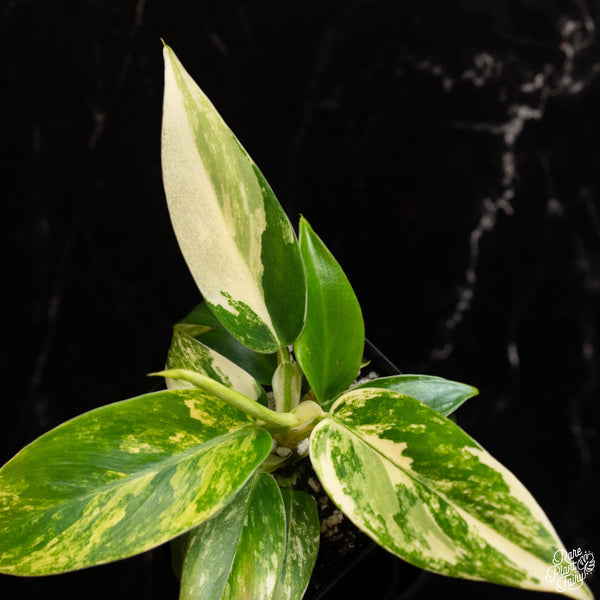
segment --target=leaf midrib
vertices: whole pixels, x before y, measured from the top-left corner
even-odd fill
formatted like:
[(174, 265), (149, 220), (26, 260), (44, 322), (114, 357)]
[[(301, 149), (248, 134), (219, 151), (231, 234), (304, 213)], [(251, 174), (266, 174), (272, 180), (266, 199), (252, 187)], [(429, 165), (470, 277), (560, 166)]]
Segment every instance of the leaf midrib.
[[(366, 440), (364, 435), (351, 428), (345, 423), (334, 416), (331, 416), (332, 419), (342, 426), (351, 434), (374, 451), (384, 459), (392, 464), (404, 473), (410, 478), (422, 485), (460, 513), (467, 515), (478, 523), (487, 528), (492, 528), (492, 526), (479, 518), (477, 515), (459, 505), (436, 487), (434, 487), (429, 479), (417, 475), (413, 470), (405, 468), (398, 464), (388, 456), (383, 454), (381, 450), (370, 443)], [(516, 543), (505, 536), (500, 532), (494, 529), (496, 533), (508, 542), (512, 544), (517, 545)]]
[[(87, 492), (66, 498), (64, 501), (59, 501), (37, 510), (27, 513), (29, 515), (39, 513), (43, 513), (59, 506), (67, 506), (70, 504), (75, 504), (87, 499), (107, 493), (113, 488), (123, 487), (136, 481), (151, 472), (159, 472), (167, 469), (174, 464), (178, 464), (188, 459), (195, 454), (199, 454), (208, 452), (214, 447), (223, 442), (225, 438), (229, 437), (232, 439), (239, 437), (249, 429), (261, 429), (252, 423), (249, 423), (232, 432), (227, 432), (200, 444), (191, 447), (179, 453), (170, 455), (162, 460), (152, 463), (135, 472), (128, 474), (124, 477), (102, 484)], [(29, 498), (26, 500), (35, 500), (35, 498)]]

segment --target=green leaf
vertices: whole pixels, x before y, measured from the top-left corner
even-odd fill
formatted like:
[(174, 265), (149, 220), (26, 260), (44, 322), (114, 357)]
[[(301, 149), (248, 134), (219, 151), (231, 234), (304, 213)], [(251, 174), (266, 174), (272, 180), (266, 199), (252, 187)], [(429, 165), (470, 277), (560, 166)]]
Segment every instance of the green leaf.
[[(538, 590), (555, 591), (555, 583), (546, 581), (545, 577), (562, 545), (547, 517), (527, 490), (513, 475), (456, 425), (417, 400), (388, 390), (365, 388), (352, 391), (339, 398), (328, 417), (315, 428), (311, 436), (310, 451), (314, 467), (325, 489), (343, 512), (360, 528), (386, 549), (416, 566), (443, 574)], [(564, 593), (575, 598), (591, 598), (589, 590), (583, 585), (579, 590)], [(560, 567), (576, 573), (575, 567), (564, 558)]]
[(313, 498), (305, 492), (281, 489), (286, 512), (286, 523), (287, 531), (285, 556), (282, 571), (272, 600), (301, 600), (308, 585), (317, 558), (320, 535), (320, 523), (317, 507)]
[(448, 416), (467, 400), (479, 394), (477, 389), (469, 385), (449, 380), (439, 377), (423, 375), (398, 375), (371, 380), (360, 385), (355, 389), (370, 387), (388, 389), (410, 397), (415, 398), (431, 407), (444, 416)]
[(360, 307), (352, 288), (341, 268), (333, 256), (314, 232), (303, 217), (300, 222), (300, 246), (307, 274), (307, 308), (306, 325), (295, 346), (296, 355), (304, 373), (320, 403), (327, 408), (336, 395), (347, 388), (355, 379), (360, 367), (364, 345), (364, 324)]
[(212, 516), (229, 502), (272, 449), (271, 435), (254, 425), (242, 412), (199, 390), (186, 389), (157, 392), (99, 408), (58, 426), (23, 449), (0, 470), (0, 572), (25, 575), (42, 575), (73, 570), (130, 556), (164, 543)]
[(273, 477), (265, 473), (256, 473), (230, 504), (210, 520), (204, 522), (191, 533), (183, 566), (180, 600), (239, 600), (245, 598), (256, 600), (271, 600), (280, 569), (285, 546), (285, 514), (281, 493)]
[[(266, 405), (267, 401), (266, 394), (263, 389), (252, 376), (230, 360), (213, 350), (187, 333), (186, 324), (182, 327), (175, 325), (172, 340), (167, 359), (167, 369), (186, 369), (201, 373), (245, 395)], [(170, 389), (185, 387), (191, 385), (168, 378), (167, 385)]]
[(263, 385), (270, 385), (273, 374), (277, 366), (276, 354), (266, 354), (253, 351), (233, 337), (215, 316), (209, 308), (207, 304), (203, 302), (196, 306), (178, 325), (195, 325), (202, 329), (195, 332), (188, 332), (204, 344), (241, 367)]
[(293, 228), (265, 179), (208, 99), (185, 70), (171, 49), (165, 45), (165, 81), (162, 138), (163, 180), (173, 227), (186, 262), (206, 302), (225, 327), (240, 341), (258, 352), (274, 352), (281, 346), (293, 343), (303, 327), (305, 310), (305, 278), (302, 261)]

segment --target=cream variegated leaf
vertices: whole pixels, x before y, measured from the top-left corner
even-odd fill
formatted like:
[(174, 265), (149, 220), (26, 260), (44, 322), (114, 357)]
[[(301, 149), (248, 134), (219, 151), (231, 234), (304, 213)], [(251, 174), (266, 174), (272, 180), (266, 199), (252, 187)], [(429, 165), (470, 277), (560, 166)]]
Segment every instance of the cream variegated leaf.
[(247, 598), (254, 600), (271, 600), (281, 566), (285, 545), (285, 514), (281, 493), (273, 477), (265, 473), (256, 473), (228, 506), (211, 519), (203, 523), (191, 532), (186, 549), (181, 580), (180, 600), (238, 600)]
[(215, 397), (196, 389), (157, 392), (95, 409), (57, 427), (24, 448), (0, 470), (0, 572), (21, 575), (44, 575), (74, 570), (131, 556), (166, 542), (211, 517), (230, 501), (272, 449), (271, 436), (252, 422), (246, 415)]
[[(313, 465), (323, 485), (334, 501), (351, 520), (383, 547), (416, 566), (443, 574), (550, 592), (556, 591), (556, 582), (546, 580), (558, 550), (565, 549), (548, 519), (529, 492), (514, 476), (462, 430), (433, 409), (414, 399), (389, 390), (366, 388), (350, 391), (336, 401), (329, 416), (316, 427), (311, 435), (310, 450)], [(592, 598), (588, 589), (582, 582), (581, 587), (563, 592), (571, 597), (581, 599)], [(578, 578), (577, 570), (566, 558), (559, 566)]]
[(265, 179), (208, 99), (185, 70), (171, 49), (167, 45), (164, 49), (165, 77), (162, 141), (163, 180), (172, 223), (183, 255), (202, 294), (214, 313), (231, 333), (248, 347), (261, 352), (275, 352), (279, 346), (291, 344), (299, 334), (304, 324), (306, 294), (304, 268), (293, 228)]

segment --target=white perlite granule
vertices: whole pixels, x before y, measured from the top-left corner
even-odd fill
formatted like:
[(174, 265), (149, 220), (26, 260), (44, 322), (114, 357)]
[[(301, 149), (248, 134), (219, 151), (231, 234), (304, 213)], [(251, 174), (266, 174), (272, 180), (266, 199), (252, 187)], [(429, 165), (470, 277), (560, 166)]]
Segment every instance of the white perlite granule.
[(344, 517), (342, 512), (336, 509), (329, 517), (324, 518), (321, 522), (320, 531), (327, 536), (335, 535), (338, 531), (337, 525), (338, 525), (342, 522)]
[(379, 374), (374, 371), (370, 371), (368, 374), (360, 378), (359, 378), (352, 383), (349, 389), (355, 388), (355, 387), (376, 379), (379, 378)]
[(296, 450), (297, 454), (301, 456), (307, 453), (308, 452), (309, 444), (309, 438), (305, 438), (298, 443)]
[(317, 493), (321, 492), (321, 487), (319, 481), (312, 477), (309, 477), (307, 481), (308, 484), (315, 493)]

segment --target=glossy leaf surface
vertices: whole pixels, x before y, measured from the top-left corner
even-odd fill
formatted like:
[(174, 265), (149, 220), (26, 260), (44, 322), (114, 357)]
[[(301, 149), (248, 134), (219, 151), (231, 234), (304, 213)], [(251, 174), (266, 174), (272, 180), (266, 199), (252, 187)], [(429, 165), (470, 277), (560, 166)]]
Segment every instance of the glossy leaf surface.
[[(263, 389), (252, 376), (230, 360), (208, 347), (188, 333), (190, 327), (184, 324), (174, 326), (172, 342), (168, 353), (167, 364), (167, 369), (187, 369), (203, 374), (261, 403), (266, 404), (266, 394)], [(167, 379), (167, 386), (171, 389), (185, 387), (190, 385), (171, 379)]]
[[(336, 401), (331, 416), (320, 423), (312, 432), (310, 450), (313, 465), (323, 485), (334, 501), (351, 520), (384, 548), (417, 566), (443, 574), (547, 591), (555, 591), (554, 584), (544, 580), (557, 550), (563, 547), (546, 516), (523, 485), (505, 468), (456, 425), (417, 400), (388, 390), (365, 388), (349, 392)], [(589, 590), (585, 586), (569, 594), (575, 598), (589, 598)], [(575, 569), (567, 560), (560, 567)]]
[(286, 545), (284, 563), (272, 600), (301, 600), (308, 585), (317, 558), (320, 535), (320, 523), (317, 507), (313, 498), (305, 492), (282, 489), (281, 491), (286, 512)]
[(211, 311), (206, 303), (202, 302), (193, 309), (178, 325), (198, 326), (200, 328), (188, 333), (209, 347), (238, 365), (263, 385), (270, 385), (273, 374), (277, 366), (276, 354), (267, 354), (256, 352), (245, 346), (232, 336)]
[(475, 396), (479, 393), (475, 387), (439, 377), (423, 375), (398, 375), (372, 380), (356, 387), (361, 388), (372, 387), (386, 389), (415, 398), (431, 407), (444, 416), (448, 416), (467, 400)]
[(186, 553), (182, 575), (180, 600), (239, 600), (245, 598), (256, 600), (271, 600), (277, 580), (285, 547), (285, 514), (281, 493), (273, 477), (265, 473), (256, 473), (228, 506), (211, 519), (203, 523), (191, 533)]
[(297, 242), (292, 226), (263, 176), (208, 99), (185, 70), (171, 49), (164, 47), (165, 81), (162, 138), (163, 180), (173, 227), (186, 262), (205, 300), (219, 319), (236, 338), (249, 347), (260, 352), (275, 352), (279, 346), (293, 343), (303, 327), (305, 311), (305, 276)]
[(131, 556), (163, 543), (210, 517), (230, 501), (271, 450), (271, 435), (256, 426), (240, 411), (199, 390), (172, 390), (154, 393), (98, 408), (61, 425), (27, 446), (0, 470), (0, 572), (27, 575), (41, 575), (67, 571)]
[(341, 268), (331, 253), (312, 229), (306, 220), (302, 218), (300, 222), (300, 246), (307, 273), (307, 306), (306, 325), (295, 346), (296, 355), (304, 373), (318, 400), (324, 407), (328, 407), (332, 399), (350, 385), (358, 373), (364, 348), (364, 324), (360, 307), (352, 288)]

